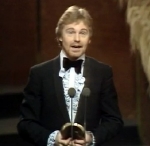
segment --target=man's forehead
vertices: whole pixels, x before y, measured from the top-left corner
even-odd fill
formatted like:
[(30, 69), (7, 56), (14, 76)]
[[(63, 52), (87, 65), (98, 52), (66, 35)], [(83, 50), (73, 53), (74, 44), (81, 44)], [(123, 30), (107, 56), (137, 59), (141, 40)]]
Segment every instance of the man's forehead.
[(88, 29), (88, 26), (82, 21), (76, 21), (78, 22), (74, 22), (69, 24), (64, 25), (65, 30), (66, 29), (71, 28), (77, 28), (84, 29)]

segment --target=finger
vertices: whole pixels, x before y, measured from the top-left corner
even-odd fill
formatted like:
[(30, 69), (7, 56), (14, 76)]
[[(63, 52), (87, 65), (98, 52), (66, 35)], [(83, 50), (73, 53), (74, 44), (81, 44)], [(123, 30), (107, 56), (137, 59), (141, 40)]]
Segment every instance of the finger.
[(77, 144), (77, 143), (72, 146), (87, 146), (84, 144)]
[(81, 145), (85, 144), (85, 140), (74, 140), (74, 144), (78, 144)]
[(73, 146), (86, 146), (86, 144), (80, 144), (77, 143), (73, 144)]
[(70, 141), (69, 144), (69, 146), (74, 146), (74, 141)]
[(62, 139), (58, 142), (63, 145), (65, 145), (63, 146), (69, 145), (69, 144), (71, 140), (71, 138), (69, 138), (65, 140)]
[(84, 144), (85, 142), (85, 140), (80, 140), (76, 139), (75, 141), (74, 139), (74, 143)]

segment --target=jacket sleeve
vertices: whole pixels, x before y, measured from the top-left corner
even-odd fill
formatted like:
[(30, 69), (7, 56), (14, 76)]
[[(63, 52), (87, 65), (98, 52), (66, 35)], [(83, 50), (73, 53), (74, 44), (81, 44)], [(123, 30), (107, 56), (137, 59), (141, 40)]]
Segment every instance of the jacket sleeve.
[(40, 75), (38, 75), (38, 72), (33, 69), (31, 69), (27, 85), (26, 86), (23, 93), (24, 97), (23, 101), (21, 105), (21, 115), (20, 120), (17, 126), (18, 132), (22, 138), (31, 143), (36, 144), (36, 146), (45, 146), (47, 145), (47, 141), (49, 136), (52, 131), (49, 130), (43, 127), (40, 121), (41, 103), (41, 83)]
[(118, 105), (117, 95), (113, 80), (112, 68), (111, 70), (110, 66), (105, 73), (105, 77), (102, 84), (102, 88), (100, 94), (100, 102), (101, 116), (101, 120), (99, 125), (96, 129), (94, 133), (96, 144), (97, 145), (101, 144), (107, 141), (116, 135), (122, 128), (123, 127), (123, 123), (122, 119)]

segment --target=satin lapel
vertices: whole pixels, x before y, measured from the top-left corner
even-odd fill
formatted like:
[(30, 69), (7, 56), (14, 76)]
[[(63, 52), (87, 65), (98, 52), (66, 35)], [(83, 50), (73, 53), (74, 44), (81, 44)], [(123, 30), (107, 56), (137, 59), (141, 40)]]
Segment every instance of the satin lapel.
[(88, 57), (87, 56), (85, 62), (84, 66), (84, 70), (83, 75), (85, 78), (85, 82), (84, 87), (91, 88), (89, 87), (90, 85), (90, 78), (91, 74), (90, 70), (91, 72), (90, 68), (91, 70), (90, 61)]
[(62, 83), (62, 79), (63, 78), (59, 77), (60, 65), (60, 57), (56, 57), (53, 64), (54, 72), (53, 77), (54, 75), (54, 80), (56, 93), (58, 102), (59, 103), (59, 107), (66, 121), (66, 122), (70, 121), (68, 112), (66, 106), (64, 95), (63, 85)]
[[(77, 113), (75, 118), (75, 122), (80, 124), (83, 125), (84, 124), (85, 114), (85, 98), (80, 95), (80, 98), (78, 106)], [(90, 84), (90, 79), (89, 81), (90, 77), (90, 74), (91, 76), (90, 71), (90, 63), (89, 58), (86, 57), (86, 58), (84, 66), (84, 70), (83, 75), (85, 78), (85, 80), (84, 89), (85, 87), (90, 88), (89, 86)]]

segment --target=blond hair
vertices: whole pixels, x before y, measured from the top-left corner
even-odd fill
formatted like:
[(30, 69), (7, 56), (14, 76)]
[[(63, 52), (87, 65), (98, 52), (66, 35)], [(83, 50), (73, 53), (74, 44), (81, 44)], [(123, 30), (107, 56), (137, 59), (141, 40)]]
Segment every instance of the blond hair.
[(71, 24), (71, 23), (83, 21), (85, 25), (87, 25), (89, 28), (90, 33), (90, 37), (91, 37), (93, 33), (92, 25), (93, 21), (92, 23), (92, 18), (89, 13), (85, 8), (83, 8), (76, 6), (72, 6), (70, 7), (63, 13), (58, 22), (57, 25), (55, 32), (58, 39), (61, 35), (62, 30), (64, 26), (64, 25)]

